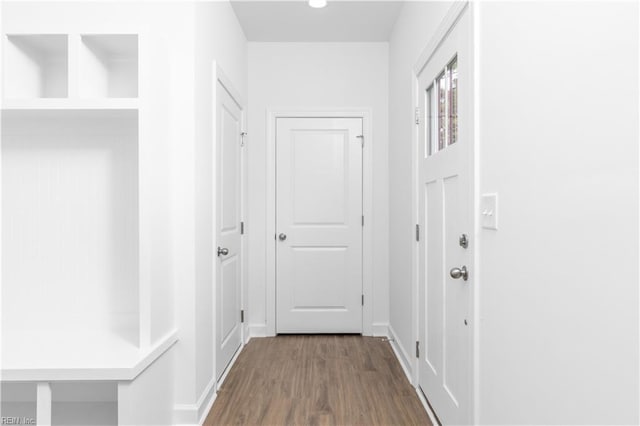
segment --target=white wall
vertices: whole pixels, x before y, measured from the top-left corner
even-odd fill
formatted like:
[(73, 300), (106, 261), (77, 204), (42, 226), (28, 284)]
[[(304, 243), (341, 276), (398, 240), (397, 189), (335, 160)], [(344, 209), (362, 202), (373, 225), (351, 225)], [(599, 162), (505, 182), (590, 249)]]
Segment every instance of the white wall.
[(266, 266), (265, 262), (266, 242), (266, 108), (288, 107), (293, 109), (316, 107), (324, 108), (367, 107), (372, 108), (373, 135), (374, 205), (374, 281), (373, 285), (374, 323), (386, 324), (388, 320), (388, 270), (387, 265), (388, 247), (388, 169), (387, 165), (388, 115), (388, 43), (249, 43), (249, 90), (250, 94), (248, 154), (249, 160), (249, 216), (248, 221), (249, 249), (249, 295), (248, 316), (252, 329), (265, 331), (266, 321)]
[(215, 307), (213, 303), (214, 275), (216, 257), (213, 253), (214, 231), (212, 224), (215, 190), (211, 184), (216, 165), (212, 163), (215, 140), (213, 133), (213, 98), (212, 65), (215, 60), (243, 97), (247, 99), (247, 54), (246, 39), (229, 3), (225, 2), (198, 2), (193, 4), (191, 19), (193, 32), (192, 44), (184, 47), (192, 52), (193, 77), (188, 80), (191, 99), (193, 103), (193, 114), (190, 118), (193, 131), (193, 144), (185, 136), (175, 155), (180, 164), (175, 170), (175, 208), (178, 221), (175, 228), (177, 244), (174, 248), (174, 256), (180, 264), (175, 276), (181, 342), (176, 347), (183, 357), (178, 361), (176, 371), (176, 423), (197, 423), (204, 414), (215, 391), (215, 358), (213, 336), (213, 323), (215, 316)]
[(497, 192), (499, 197), (499, 231), (480, 231), (480, 381), (479, 420), (486, 424), (609, 424), (638, 423), (638, 57), (638, 4), (605, 2), (487, 2), (480, 5), (480, 192)]
[(389, 234), (389, 262), (390, 290), (389, 295), (390, 325), (397, 339), (397, 343), (407, 358), (410, 356), (415, 341), (413, 312), (412, 249), (415, 243), (415, 221), (412, 206), (411, 182), (412, 176), (412, 130), (415, 125), (414, 120), (412, 84), (413, 68), (450, 6), (450, 2), (406, 2), (403, 7), (395, 24), (389, 45), (389, 119), (390, 133), (389, 150)]
[[(479, 26), (479, 193), (499, 193), (499, 231), (479, 230), (477, 276), (479, 332), (476, 422), (484, 424), (638, 424), (638, 402), (638, 90), (638, 5), (634, 3), (590, 2), (482, 2), (477, 22)], [(390, 323), (405, 350), (412, 344), (411, 253), (413, 225), (409, 190), (411, 155), (411, 67), (449, 6), (443, 3), (406, 3), (401, 13), (390, 41), (390, 278)]]

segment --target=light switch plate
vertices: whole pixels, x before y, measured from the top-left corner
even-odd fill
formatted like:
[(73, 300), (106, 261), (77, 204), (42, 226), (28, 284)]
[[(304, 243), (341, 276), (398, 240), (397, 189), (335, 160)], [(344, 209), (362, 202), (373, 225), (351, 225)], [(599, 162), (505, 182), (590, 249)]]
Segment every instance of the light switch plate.
[(497, 230), (498, 220), (498, 208), (497, 193), (490, 193), (488, 194), (482, 194), (481, 198), (480, 209), (482, 220), (482, 228), (487, 229)]

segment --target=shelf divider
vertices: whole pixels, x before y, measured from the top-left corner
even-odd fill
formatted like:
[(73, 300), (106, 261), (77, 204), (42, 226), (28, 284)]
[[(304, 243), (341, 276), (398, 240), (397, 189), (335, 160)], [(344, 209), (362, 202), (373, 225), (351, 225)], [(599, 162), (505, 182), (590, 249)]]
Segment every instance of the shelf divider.
[(52, 412), (52, 395), (51, 384), (48, 382), (41, 382), (37, 384), (36, 422), (38, 426), (51, 426)]
[(79, 83), (80, 73), (79, 69), (80, 63), (80, 48), (81, 38), (79, 34), (69, 34), (68, 37), (68, 97), (72, 99), (79, 97)]

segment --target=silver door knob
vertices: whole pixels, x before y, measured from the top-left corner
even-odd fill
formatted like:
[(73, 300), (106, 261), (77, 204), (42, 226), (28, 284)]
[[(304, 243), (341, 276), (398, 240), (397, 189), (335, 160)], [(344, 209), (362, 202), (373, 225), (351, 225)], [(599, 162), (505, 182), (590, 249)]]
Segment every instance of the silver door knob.
[(459, 268), (455, 267), (450, 270), (450, 276), (455, 279), (458, 279), (462, 277), (464, 281), (468, 281), (468, 271), (465, 265), (461, 267), (463, 268)]
[(229, 252), (228, 248), (224, 248), (218, 247), (217, 252), (218, 257), (222, 255), (226, 256), (227, 254), (228, 256)]
[(285, 241), (287, 237), (286, 234), (282, 233), (280, 233), (278, 237), (280, 241)]

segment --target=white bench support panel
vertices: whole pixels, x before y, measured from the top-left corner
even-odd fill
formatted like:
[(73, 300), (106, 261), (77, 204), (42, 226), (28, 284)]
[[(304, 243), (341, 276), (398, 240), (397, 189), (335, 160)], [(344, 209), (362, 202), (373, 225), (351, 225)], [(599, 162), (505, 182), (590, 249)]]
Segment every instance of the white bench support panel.
[(124, 425), (155, 426), (173, 424), (173, 363), (174, 353), (173, 349), (169, 349), (132, 381), (123, 381), (118, 384), (118, 425)]
[(52, 408), (52, 395), (51, 386), (49, 382), (42, 382), (37, 384), (37, 394), (36, 417), (38, 426), (51, 426)]

